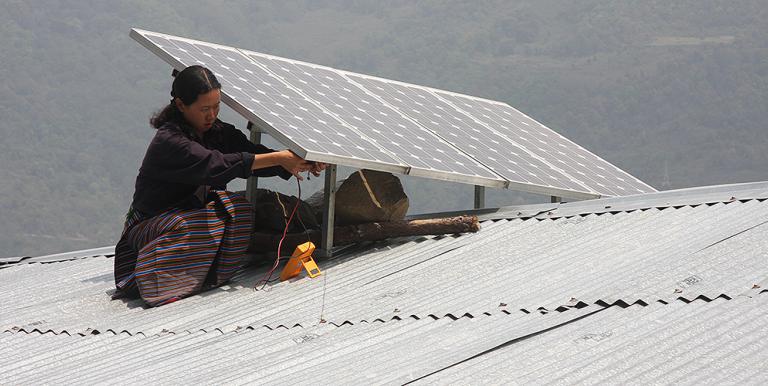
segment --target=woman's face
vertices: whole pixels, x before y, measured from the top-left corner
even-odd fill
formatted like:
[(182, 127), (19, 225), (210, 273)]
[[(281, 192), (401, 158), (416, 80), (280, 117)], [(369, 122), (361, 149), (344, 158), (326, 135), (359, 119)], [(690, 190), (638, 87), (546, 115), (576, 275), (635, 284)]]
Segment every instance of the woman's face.
[(220, 89), (214, 89), (206, 93), (199, 95), (196, 101), (189, 105), (185, 105), (180, 99), (176, 98), (176, 104), (179, 109), (188, 123), (201, 135), (210, 129), (216, 119), (219, 112), (220, 102)]

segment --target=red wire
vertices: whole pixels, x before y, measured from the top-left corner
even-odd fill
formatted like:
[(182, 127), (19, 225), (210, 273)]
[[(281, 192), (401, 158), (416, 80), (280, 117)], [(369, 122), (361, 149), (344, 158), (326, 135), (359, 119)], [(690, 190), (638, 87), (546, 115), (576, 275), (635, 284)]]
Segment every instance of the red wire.
[[(263, 281), (262, 290), (267, 285), (271, 277), (278, 266), (281, 253), (282, 244), (287, 234), (287, 231), (301, 201), (301, 189), (300, 182), (297, 177), (298, 197), (295, 205), (286, 223), (283, 234), (278, 245), (277, 254), (272, 268), (270, 269), (262, 280)], [(255, 285), (258, 286), (258, 283)]]

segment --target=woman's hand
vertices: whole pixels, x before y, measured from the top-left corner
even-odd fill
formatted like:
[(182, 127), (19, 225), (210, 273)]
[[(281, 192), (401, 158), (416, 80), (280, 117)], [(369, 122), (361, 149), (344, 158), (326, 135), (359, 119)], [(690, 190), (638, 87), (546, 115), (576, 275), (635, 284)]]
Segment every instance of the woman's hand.
[(299, 173), (306, 172), (310, 172), (314, 175), (319, 176), (321, 171), (325, 170), (327, 164), (320, 162), (313, 162), (305, 160), (289, 150), (282, 150), (282, 151), (260, 154), (255, 155), (253, 163), (251, 167), (254, 170), (279, 165), (302, 181), (303, 177)]
[(314, 176), (319, 177), (320, 173), (324, 170), (326, 169), (327, 164), (320, 162), (312, 162), (312, 166), (310, 170), (310, 171)]
[[(278, 164), (295, 176), (299, 181), (304, 180), (300, 173), (310, 171), (317, 176), (322, 169), (319, 169), (316, 173), (317, 163), (310, 162), (305, 160), (289, 150), (285, 150), (278, 152), (280, 156)], [(323, 163), (323, 170), (325, 167)]]

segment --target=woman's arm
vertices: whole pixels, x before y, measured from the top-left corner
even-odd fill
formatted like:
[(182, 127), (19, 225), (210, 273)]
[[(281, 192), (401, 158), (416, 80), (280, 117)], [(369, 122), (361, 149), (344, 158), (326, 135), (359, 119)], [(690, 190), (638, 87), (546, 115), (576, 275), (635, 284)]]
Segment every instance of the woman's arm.
[(160, 128), (156, 134), (149, 146), (142, 165), (141, 172), (154, 179), (193, 185), (206, 185), (223, 186), (235, 178), (246, 178), (250, 176), (254, 155), (248, 152), (240, 152), (226, 153), (216, 150), (211, 150), (188, 138), (178, 130)]
[[(222, 121), (217, 122), (221, 126), (223, 142), (222, 146), (225, 148), (225, 152), (246, 152), (258, 155), (272, 153), (276, 151), (261, 144), (254, 144), (239, 130), (232, 125)], [(285, 180), (290, 179), (293, 174), (277, 163), (268, 166), (264, 166), (260, 163), (258, 168), (252, 168), (252, 176), (265, 177), (279, 176)]]
[(325, 164), (305, 161), (294, 153), (288, 150), (276, 151), (260, 144), (254, 144), (239, 130), (232, 125), (222, 121), (217, 121), (221, 125), (225, 146), (232, 151), (241, 151), (254, 153), (255, 157), (252, 167), (253, 175), (260, 176), (271, 176), (278, 175), (285, 179), (289, 178), (293, 175), (302, 180), (298, 173), (309, 171), (318, 176), (321, 171), (325, 169)]

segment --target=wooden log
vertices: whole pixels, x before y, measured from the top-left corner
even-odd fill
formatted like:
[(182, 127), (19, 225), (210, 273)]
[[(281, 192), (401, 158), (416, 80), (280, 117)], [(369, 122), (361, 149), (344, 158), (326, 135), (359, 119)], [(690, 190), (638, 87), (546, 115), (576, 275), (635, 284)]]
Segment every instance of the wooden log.
[[(334, 245), (339, 246), (352, 244), (365, 241), (379, 241), (395, 237), (450, 234), (470, 232), (477, 232), (480, 228), (477, 216), (458, 216), (456, 217), (405, 221), (376, 222), (353, 225), (334, 227)], [(282, 234), (255, 232), (252, 236), (248, 251), (266, 253), (273, 256), (276, 250)], [(281, 255), (289, 255), (296, 246), (309, 240), (319, 246), (320, 231), (308, 231), (310, 232), (291, 233), (287, 234), (282, 246)]]
[(363, 241), (377, 241), (395, 237), (427, 235), (452, 234), (456, 233), (475, 232), (479, 231), (479, 224), (476, 216), (459, 216), (457, 217), (404, 221), (376, 222), (336, 227), (334, 231), (334, 245), (343, 245)]

